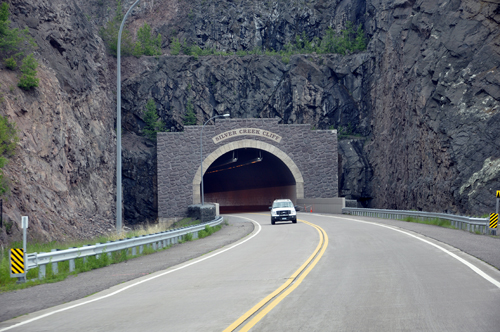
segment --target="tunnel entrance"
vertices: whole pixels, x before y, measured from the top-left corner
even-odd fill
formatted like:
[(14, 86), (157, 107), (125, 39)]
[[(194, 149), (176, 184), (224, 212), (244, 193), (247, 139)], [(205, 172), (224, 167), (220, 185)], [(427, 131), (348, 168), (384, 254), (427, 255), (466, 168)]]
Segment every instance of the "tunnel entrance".
[(204, 177), (204, 193), (205, 201), (219, 204), (221, 213), (267, 211), (273, 200), (280, 198), (287, 198), (296, 201), (296, 183), (293, 174), (283, 161), (271, 153), (263, 150), (252, 148), (242, 148), (227, 152), (214, 161), (206, 171)]
[[(309, 124), (279, 124), (280, 118), (266, 119), (249, 119), (243, 118), (217, 121), (203, 126), (185, 126), (184, 132), (172, 132), (158, 133), (157, 142), (157, 153), (158, 217), (161, 222), (171, 222), (187, 216), (190, 206), (202, 203), (218, 203), (224, 213), (235, 211), (267, 211), (270, 204), (275, 198), (289, 198), (296, 204), (301, 200), (309, 200), (328, 199), (338, 197), (337, 132), (333, 130), (313, 130)], [(201, 182), (204, 178), (204, 196), (201, 195)]]

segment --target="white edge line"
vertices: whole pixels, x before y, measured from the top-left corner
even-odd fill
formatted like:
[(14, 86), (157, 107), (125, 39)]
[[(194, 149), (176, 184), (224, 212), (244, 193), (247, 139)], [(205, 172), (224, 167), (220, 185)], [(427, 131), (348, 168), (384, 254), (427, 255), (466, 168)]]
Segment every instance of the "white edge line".
[(350, 220), (362, 223), (372, 224), (377, 226), (386, 228), (405, 234), (435, 247), (461, 262), (483, 278), (491, 283), (498, 288), (500, 288), (500, 282), (490, 276), (481, 270), (476, 266), (453, 253), (446, 249), (436, 244), (422, 238), (414, 235), (410, 233), (393, 227), (373, 222), (366, 221), (349, 218), (333, 216), (329, 216), (316, 214), (318, 216), (333, 218), (337, 218), (346, 220)]
[(234, 248), (248, 241), (254, 237), (259, 234), (262, 228), (260, 224), (253, 220), (245, 217), (237, 216), (232, 215), (235, 217), (249, 220), (255, 225), (257, 225), (257, 231), (252, 235), (246, 239), (231, 246), (225, 249), (212, 254), (206, 257), (199, 259), (195, 261), (170, 270), (168, 270), (162, 273), (127, 286), (120, 289), (104, 296), (57, 310), (47, 313), (2, 329), (0, 329), (0, 332), (6, 331), (14, 328), (22, 326), (49, 316), (81, 306), (104, 299), (113, 296), (126, 290), (141, 284), (155, 279), (201, 262), (216, 256)]

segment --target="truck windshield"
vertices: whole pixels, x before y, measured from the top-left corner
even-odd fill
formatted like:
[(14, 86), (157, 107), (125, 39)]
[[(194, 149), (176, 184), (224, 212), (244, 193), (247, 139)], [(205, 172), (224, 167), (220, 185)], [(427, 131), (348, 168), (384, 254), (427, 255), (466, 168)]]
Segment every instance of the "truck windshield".
[(293, 204), (290, 202), (274, 202), (273, 204), (273, 208), (284, 208), (293, 207)]

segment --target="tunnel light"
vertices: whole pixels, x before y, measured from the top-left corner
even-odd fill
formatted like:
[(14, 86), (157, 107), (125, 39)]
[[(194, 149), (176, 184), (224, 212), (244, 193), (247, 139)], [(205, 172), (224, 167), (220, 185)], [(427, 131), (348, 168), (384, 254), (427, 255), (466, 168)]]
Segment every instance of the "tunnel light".
[(255, 158), (235, 166), (225, 168), (221, 169), (213, 170), (209, 172), (206, 172), (206, 174), (209, 174), (223, 171), (228, 170), (234, 169), (245, 166), (257, 163), (262, 161), (263, 159), (261, 152), (260, 150), (259, 152), (259, 156)]
[(232, 158), (228, 159), (228, 160), (216, 165), (212, 166), (212, 168), (218, 168), (234, 163), (238, 161), (238, 157), (234, 150), (233, 152), (232, 150)]

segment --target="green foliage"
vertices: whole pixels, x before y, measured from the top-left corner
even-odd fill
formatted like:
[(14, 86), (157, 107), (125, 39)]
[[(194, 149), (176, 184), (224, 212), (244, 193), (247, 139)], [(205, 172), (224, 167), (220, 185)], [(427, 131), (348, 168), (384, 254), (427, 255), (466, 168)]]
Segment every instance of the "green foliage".
[[(117, 7), (115, 16), (108, 22), (106, 26), (101, 28), (99, 32), (100, 35), (107, 47), (109, 52), (114, 56), (117, 56), (118, 35), (120, 26), (124, 16), (121, 1), (117, 0)], [(130, 31), (124, 28), (122, 32), (121, 43), (121, 55), (125, 56), (133, 54), (135, 49), (132, 39)]]
[(23, 59), (24, 54), (29, 53), (36, 47), (33, 39), (29, 34), (28, 27), (22, 30), (10, 28), (9, 13), (9, 5), (5, 2), (0, 4), (0, 52), (5, 64), (6, 68), (14, 71), (17, 67), (17, 61), (22, 60), (21, 70), (22, 74), (20, 81), (18, 84), (22, 89), (28, 90), (38, 86), (39, 81), (36, 77), (37, 72), (36, 69), (38, 64), (31, 53)]
[(142, 55), (153, 56), (161, 55), (161, 36), (159, 33), (156, 38), (153, 38), (151, 32), (151, 28), (146, 22), (143, 27), (139, 28), (137, 35), (137, 41), (135, 45), (134, 52), (134, 56), (138, 57)]
[(223, 227), (220, 225), (218, 225), (211, 227), (207, 225), (206, 225), (204, 230), (198, 231), (198, 238), (201, 239), (205, 237), (209, 236), (218, 231)]
[(349, 52), (355, 52), (362, 51), (366, 49), (366, 39), (361, 25), (360, 24), (355, 32), (353, 22), (347, 22), (346, 29), (341, 31), (340, 35), (335, 34), (331, 27), (326, 31), (326, 35), (321, 42), (320, 50), (321, 51), (317, 53), (336, 53), (345, 55)]
[(146, 124), (143, 131), (146, 137), (151, 140), (156, 140), (157, 132), (165, 132), (165, 125), (161, 119), (157, 114), (157, 111), (155, 103), (153, 99), (149, 99), (146, 105), (146, 109), (144, 112), (144, 120)]
[(193, 235), (192, 233), (188, 233), (188, 234), (183, 235), (181, 241), (180, 239), (179, 243), (184, 243), (190, 241), (194, 240), (193, 239)]
[(186, 113), (184, 117), (183, 122), (185, 126), (192, 125), (196, 125), (197, 121), (196, 113), (194, 112), (194, 108), (190, 99), (189, 98), (186, 107)]
[(24, 52), (29, 51), (36, 45), (31, 37), (30, 38), (28, 27), (22, 30), (16, 29), (18, 28), (12, 29), (9, 27), (11, 22), (8, 20), (9, 16), (9, 4), (4, 2), (5, 3), (0, 4), (0, 51), (8, 53), (17, 53), (16, 56), (22, 56)]
[(10, 122), (6, 117), (0, 116), (0, 195), (6, 194), (9, 190), (7, 181), (3, 174), (2, 168), (6, 165), (8, 161), (8, 157), (11, 157), (14, 153), (17, 143), (19, 140), (15, 123)]
[[(318, 54), (324, 54), (335, 53), (345, 55), (349, 53), (358, 52), (366, 50), (367, 43), (365, 35), (361, 25), (358, 26), (356, 30), (352, 22), (346, 22), (346, 29), (337, 34), (331, 27), (327, 29), (322, 39), (316, 37), (310, 40), (305, 31), (300, 34), (296, 35), (294, 43), (289, 42), (279, 51), (271, 49), (264, 49), (257, 47), (251, 50), (239, 50), (234, 53), (240, 57), (248, 55), (262, 55), (273, 56), (278, 55), (282, 57), (282, 61), (287, 65), (290, 61), (290, 56), (296, 54), (309, 54), (314, 52)], [(202, 49), (197, 45), (191, 46), (187, 45), (186, 40), (182, 45), (178, 38), (173, 37), (171, 46), (170, 47), (172, 55), (178, 55), (182, 52), (183, 54), (196, 56), (211, 55), (232, 55), (232, 52), (218, 51), (214, 49)]]
[(0, 115), (0, 168), (2, 168), (6, 165), (7, 161), (6, 157), (12, 156), (17, 144), (19, 140), (15, 123), (10, 122), (7, 118)]
[(179, 54), (181, 50), (181, 43), (180, 43), (178, 38), (174, 37), (172, 37), (172, 40), (170, 50), (170, 54), (173, 55), (179, 55)]
[(18, 84), (19, 87), (25, 90), (29, 90), (35, 87), (38, 87), (39, 83), (39, 79), (36, 77), (37, 73), (36, 69), (38, 65), (36, 60), (33, 55), (34, 54), (29, 54), (24, 60), (23, 58), (22, 64), (20, 68), (22, 73), (20, 80)]
[[(128, 260), (138, 256), (151, 254), (155, 252), (151, 245), (145, 245), (142, 253), (132, 256), (128, 249), (120, 251), (100, 254), (99, 257), (95, 256), (90, 256), (85, 259), (81, 258), (75, 259), (75, 272), (69, 272), (69, 262), (67, 261), (58, 263), (58, 274), (53, 274), (50, 264), (47, 266), (45, 279), (41, 280), (37, 280), (39, 268), (34, 268), (29, 270), (27, 276), (28, 281), (18, 285), (15, 278), (10, 278), (9, 267), (9, 253), (11, 248), (21, 248), (23, 243), (14, 242), (7, 249), (0, 245), (0, 293), (8, 291), (22, 289), (41, 284), (47, 283), (51, 283), (64, 280), (69, 276), (114, 264)], [(116, 234), (108, 237), (104, 236), (91, 240), (86, 240), (68, 243), (58, 243), (54, 241), (47, 243), (40, 243), (29, 241), (27, 244), (27, 253), (42, 252), (49, 252), (53, 249), (64, 249), (78, 247), (90, 243), (105, 243), (111, 240), (117, 240)], [(218, 225), (213, 227), (205, 226), (205, 230), (198, 231), (199, 239), (208, 236), (220, 230), (223, 225)], [(186, 218), (176, 223), (176, 227), (183, 227), (198, 224), (200, 220), (191, 220), (191, 218)], [(179, 242), (184, 242), (193, 240), (193, 234), (182, 237), (184, 238)], [(143, 234), (141, 235), (157, 233), (161, 231), (154, 227), (154, 231)], [(125, 235), (142, 236), (133, 233)], [(162, 250), (170, 248), (172, 246), (162, 247)], [(12, 227), (12, 222), (9, 226)]]
[(442, 219), (436, 218), (418, 218), (407, 216), (409, 217), (405, 217), (401, 220), (408, 222), (419, 223), (438, 226), (441, 227), (450, 228), (454, 229), (455, 228), (451, 223), (449, 220)]
[(17, 63), (13, 56), (11, 56), (11, 57), (4, 60), (4, 63), (7, 68), (11, 70), (15, 70), (17, 67)]
[(356, 132), (356, 128), (349, 122), (347, 126), (345, 126), (339, 125), (337, 129), (336, 129), (334, 125), (329, 126), (330, 131), (331, 130), (337, 130), (337, 135), (338, 139), (348, 138), (357, 137), (365, 137), (360, 134)]

